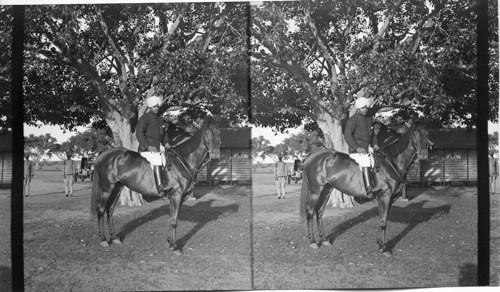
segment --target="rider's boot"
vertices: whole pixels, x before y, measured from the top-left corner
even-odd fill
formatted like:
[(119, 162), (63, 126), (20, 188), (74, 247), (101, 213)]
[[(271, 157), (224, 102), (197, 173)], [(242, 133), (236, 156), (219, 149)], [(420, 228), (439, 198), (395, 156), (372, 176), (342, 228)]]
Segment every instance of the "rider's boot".
[(174, 188), (168, 186), (165, 182), (165, 178), (163, 172), (162, 166), (158, 165), (155, 165), (154, 168), (154, 177), (157, 188), (159, 193), (165, 192), (167, 193), (171, 190)]
[(375, 196), (377, 192), (374, 189), (373, 179), (372, 174), (372, 168), (370, 167), (363, 167), (362, 170), (363, 181), (365, 186), (365, 188), (368, 198), (373, 199)]

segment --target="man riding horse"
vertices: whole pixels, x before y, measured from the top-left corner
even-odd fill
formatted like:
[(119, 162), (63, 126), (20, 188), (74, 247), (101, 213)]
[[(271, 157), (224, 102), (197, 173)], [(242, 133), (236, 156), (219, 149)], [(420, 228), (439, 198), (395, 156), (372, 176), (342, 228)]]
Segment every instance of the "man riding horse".
[(136, 129), (136, 136), (139, 143), (139, 151), (154, 167), (154, 177), (157, 188), (160, 193), (165, 191), (167, 192), (173, 188), (169, 187), (162, 170), (162, 165), (166, 165), (168, 170), (170, 170), (170, 164), (168, 155), (165, 155), (165, 149), (170, 149), (169, 138), (166, 134), (169, 124), (159, 114), (159, 109), (162, 103), (162, 99), (157, 96), (151, 96), (146, 101), (148, 107), (148, 111), (142, 115), (138, 122)]
[[(378, 190), (374, 189), (374, 185), (372, 175), (372, 159), (371, 154), (374, 149), (378, 151), (377, 139), (373, 132), (371, 115), (368, 111), (372, 108), (373, 102), (368, 98), (361, 97), (356, 100), (354, 105), (356, 112), (347, 120), (344, 132), (344, 136), (349, 148), (349, 156), (355, 160), (360, 165), (362, 172), (366, 191), (368, 198), (374, 198)], [(369, 145), (373, 145), (373, 150)]]

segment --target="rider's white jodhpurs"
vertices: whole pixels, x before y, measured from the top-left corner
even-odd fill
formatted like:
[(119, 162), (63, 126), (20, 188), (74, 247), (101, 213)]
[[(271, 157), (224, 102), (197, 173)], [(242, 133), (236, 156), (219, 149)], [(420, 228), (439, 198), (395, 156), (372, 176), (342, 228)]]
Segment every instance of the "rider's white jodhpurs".
[(348, 155), (358, 163), (360, 168), (365, 167), (371, 167), (374, 165), (374, 161), (372, 153), (373, 153), (373, 150), (370, 146), (369, 150), (369, 154), (353, 153), (352, 153)]
[(150, 162), (152, 167), (157, 166), (161, 166), (166, 164), (165, 153), (165, 149), (163, 145), (161, 145), (160, 148), (160, 152), (156, 152), (156, 153), (148, 151), (142, 152), (139, 153)]

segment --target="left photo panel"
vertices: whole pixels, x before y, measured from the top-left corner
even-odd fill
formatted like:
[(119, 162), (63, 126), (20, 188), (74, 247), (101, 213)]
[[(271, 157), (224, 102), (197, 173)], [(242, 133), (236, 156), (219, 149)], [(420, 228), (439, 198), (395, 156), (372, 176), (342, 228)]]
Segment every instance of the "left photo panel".
[[(23, 286), (26, 291), (61, 289), (68, 290), (252, 290), (251, 259), (251, 131), (249, 125), (249, 67), (248, 42), (249, 4), (240, 2), (198, 3), (179, 3), (67, 5), (27, 5), (24, 12), (24, 36), (22, 96), (11, 99), (7, 86), (2, 86), (2, 104), (22, 102), (23, 143), (0, 144), (0, 159), (4, 160), (2, 174), (9, 173), (9, 159), (17, 147), (23, 147), (24, 172), (22, 193), (11, 192), (8, 181), (0, 192), (1, 215), (14, 218), (18, 209), (6, 209), (12, 197), (23, 197), (21, 212), (23, 235)], [(0, 280), (20, 273), (11, 267), (9, 224), (1, 224), (2, 250), (0, 254)], [(11, 6), (1, 6), (1, 37), (11, 39), (12, 26), (7, 20), (12, 19)], [(10, 119), (11, 111), (2, 111), (2, 121)], [(2, 64), (11, 58), (6, 52), (1, 52)], [(5, 135), (12, 131), (5, 126)]]

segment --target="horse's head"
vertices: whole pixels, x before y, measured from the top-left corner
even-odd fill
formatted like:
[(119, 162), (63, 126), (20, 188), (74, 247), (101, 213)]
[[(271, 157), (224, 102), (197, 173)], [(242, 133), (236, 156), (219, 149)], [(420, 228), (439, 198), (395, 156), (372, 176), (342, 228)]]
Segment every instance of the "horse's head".
[(428, 148), (432, 145), (428, 137), (428, 132), (425, 126), (425, 124), (419, 121), (417, 121), (412, 124), (411, 142), (417, 155), (419, 160), (427, 160), (428, 156)]
[(204, 121), (203, 126), (204, 129), (203, 142), (209, 153), (210, 159), (220, 159), (220, 147), (221, 143), (220, 132), (217, 122), (214, 118), (207, 116)]

